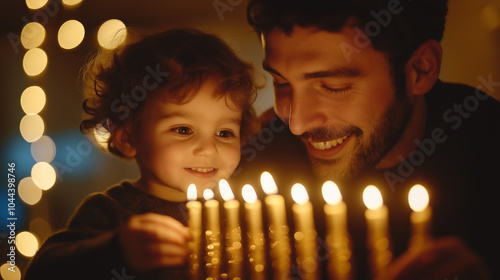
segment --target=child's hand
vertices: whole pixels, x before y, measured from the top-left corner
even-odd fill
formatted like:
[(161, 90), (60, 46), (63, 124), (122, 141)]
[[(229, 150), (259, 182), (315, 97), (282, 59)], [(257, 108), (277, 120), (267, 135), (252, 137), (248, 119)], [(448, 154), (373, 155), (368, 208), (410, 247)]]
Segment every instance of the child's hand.
[(189, 230), (178, 221), (171, 217), (153, 213), (139, 215), (134, 215), (129, 220), (119, 231), (119, 238), (125, 257), (132, 269), (138, 272), (145, 272), (157, 267), (172, 266), (183, 264), (188, 256), (188, 243), (190, 236)]

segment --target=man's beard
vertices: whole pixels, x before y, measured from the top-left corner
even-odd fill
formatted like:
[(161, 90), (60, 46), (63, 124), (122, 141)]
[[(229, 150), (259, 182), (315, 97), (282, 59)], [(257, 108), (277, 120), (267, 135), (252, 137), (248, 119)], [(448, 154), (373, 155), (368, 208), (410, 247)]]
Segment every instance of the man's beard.
[(373, 134), (369, 136), (364, 142), (361, 142), (364, 133), (360, 128), (353, 126), (346, 126), (342, 128), (331, 128), (325, 127), (313, 129), (302, 136), (304, 138), (311, 138), (320, 141), (338, 138), (338, 136), (353, 134), (356, 136), (354, 146), (354, 150), (352, 156), (348, 159), (320, 159), (309, 155), (310, 160), (314, 171), (317, 177), (323, 181), (330, 180), (334, 180), (341, 181), (350, 179), (369, 169), (374, 167), (391, 149), (399, 140), (406, 128), (410, 120), (412, 113), (412, 107), (408, 98), (402, 91), (395, 94), (404, 97), (395, 99), (378, 119), (374, 121), (376, 124)]

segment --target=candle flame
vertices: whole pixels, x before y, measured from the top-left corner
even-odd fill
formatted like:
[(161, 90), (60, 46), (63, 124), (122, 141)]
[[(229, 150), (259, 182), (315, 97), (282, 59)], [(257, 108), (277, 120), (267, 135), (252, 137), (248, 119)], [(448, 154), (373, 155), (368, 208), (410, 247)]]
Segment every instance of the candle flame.
[(328, 204), (335, 205), (341, 202), (342, 200), (342, 196), (338, 187), (334, 182), (330, 181), (327, 181), (323, 184), (322, 189), (322, 194), (324, 199)]
[(383, 204), (383, 200), (380, 191), (375, 186), (371, 185), (367, 186), (363, 192), (363, 200), (367, 208), (374, 210), (382, 206)]
[(417, 184), (410, 189), (408, 197), (409, 201), (410, 208), (414, 211), (417, 212), (423, 211), (428, 205), (429, 201), (429, 197), (428, 193), (425, 188), (421, 185)]
[(274, 180), (272, 176), (269, 172), (266, 171), (261, 174), (261, 178), (260, 179), (262, 187), (264, 191), (267, 195), (276, 194), (278, 193), (278, 189)]
[(205, 189), (203, 193), (203, 196), (205, 200), (210, 200), (214, 198), (214, 194), (212, 190), (210, 189)]
[(190, 184), (187, 190), (187, 198), (190, 202), (191, 201), (197, 200), (197, 189), (195, 185), (196, 184)]
[(291, 190), (291, 194), (294, 201), (298, 204), (303, 204), (309, 201), (309, 197), (307, 192), (304, 186), (300, 184), (296, 183), (298, 184), (294, 184)]
[(253, 203), (257, 200), (257, 196), (255, 191), (253, 187), (251, 185), (247, 184), (243, 186), (242, 191), (242, 195), (244, 200), (248, 203)]
[(234, 200), (234, 195), (230, 187), (228, 182), (224, 179), (221, 179), (219, 182), (219, 190), (221, 194), (222, 197), (225, 201)]

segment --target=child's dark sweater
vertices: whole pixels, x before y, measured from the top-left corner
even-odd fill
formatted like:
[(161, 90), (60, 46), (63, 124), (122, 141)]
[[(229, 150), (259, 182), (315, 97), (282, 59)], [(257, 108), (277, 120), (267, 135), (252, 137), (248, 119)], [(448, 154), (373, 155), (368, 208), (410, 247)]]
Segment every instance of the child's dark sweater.
[(90, 194), (79, 207), (70, 220), (66, 229), (50, 237), (39, 250), (28, 269), (26, 275), (25, 280), (42, 279), (62, 279), (66, 280), (89, 279), (95, 280), (100, 279), (188, 279), (187, 265), (162, 269), (158, 269), (144, 275), (137, 275), (126, 264), (117, 236), (117, 231), (132, 215), (152, 212), (170, 216), (187, 225), (188, 214), (184, 203), (166, 201), (143, 192), (133, 187), (129, 182), (125, 181), (120, 184), (112, 187), (103, 193)]

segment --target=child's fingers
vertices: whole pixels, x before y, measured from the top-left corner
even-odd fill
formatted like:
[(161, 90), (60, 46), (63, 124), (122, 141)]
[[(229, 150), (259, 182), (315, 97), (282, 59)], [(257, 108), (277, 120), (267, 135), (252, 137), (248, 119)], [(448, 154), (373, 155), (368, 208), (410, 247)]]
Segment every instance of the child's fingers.
[(182, 235), (185, 239), (189, 239), (190, 235), (189, 229), (186, 227), (181, 223), (175, 219), (169, 216), (162, 215), (153, 213), (148, 213), (146, 214), (140, 216), (142, 216), (141, 223), (152, 223), (163, 228), (168, 228), (172, 230), (175, 230), (178, 234)]
[(155, 261), (155, 266), (167, 266), (178, 265), (183, 264), (186, 260), (188, 253), (187, 247), (183, 246), (179, 246), (171, 243), (157, 243), (149, 248), (151, 252), (151, 258), (154, 263)]

